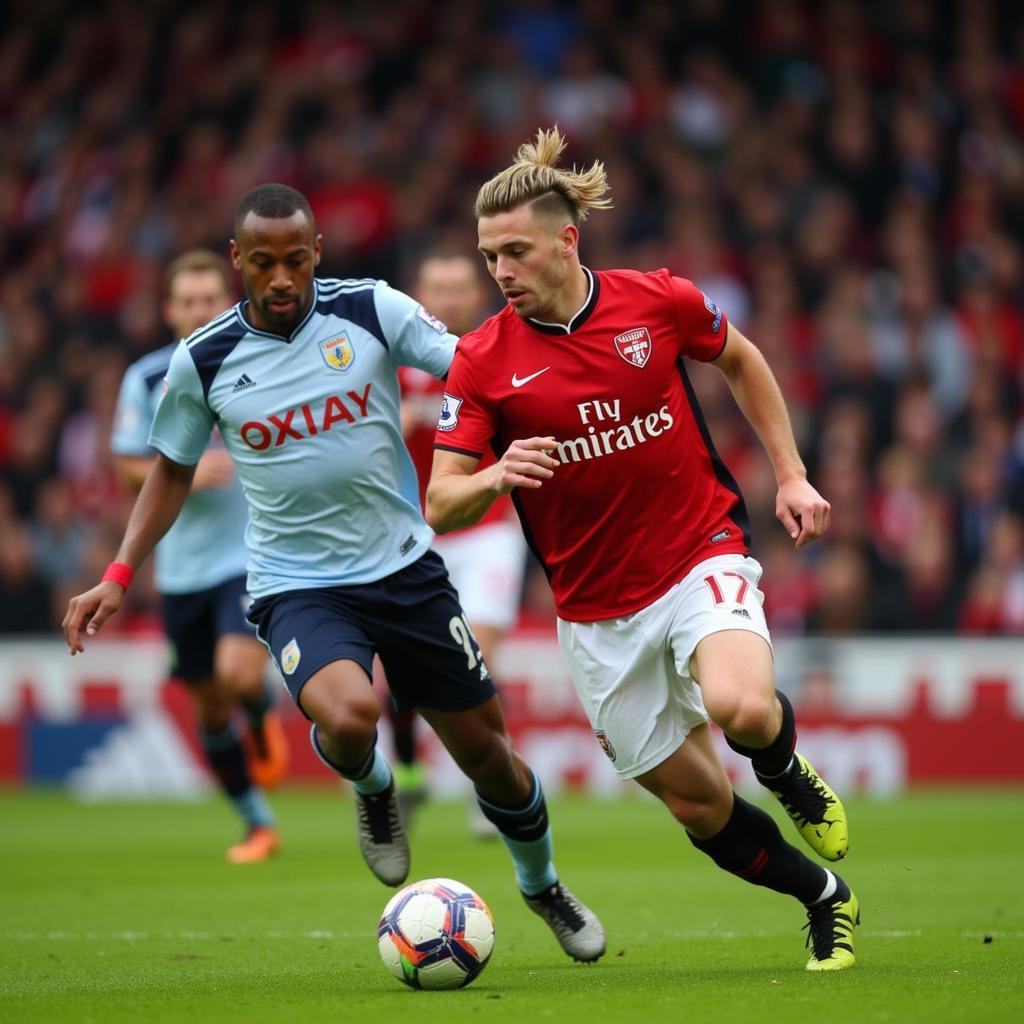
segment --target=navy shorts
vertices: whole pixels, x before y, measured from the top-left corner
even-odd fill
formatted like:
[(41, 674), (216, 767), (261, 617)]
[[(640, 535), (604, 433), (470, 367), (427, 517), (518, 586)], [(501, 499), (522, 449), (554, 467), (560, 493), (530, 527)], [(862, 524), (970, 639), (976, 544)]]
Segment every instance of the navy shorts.
[(379, 581), (365, 584), (289, 591), (255, 600), (247, 613), (262, 641), (266, 644), (297, 705), (304, 682), (327, 664), (344, 659), (356, 661), (371, 680), (374, 653), (380, 657), (396, 707), (401, 711), (422, 707), (451, 711), (465, 710), (482, 704), (496, 693), (440, 556), (429, 550), (415, 563)]
[(214, 665), (214, 650), (217, 642), (223, 635), (236, 634), (253, 635), (253, 628), (246, 619), (245, 613), (250, 601), (247, 591), (245, 576), (237, 576), (209, 589), (190, 593), (162, 595), (162, 607), (165, 630), (174, 652), (173, 675), (187, 683), (194, 683), (212, 677)]

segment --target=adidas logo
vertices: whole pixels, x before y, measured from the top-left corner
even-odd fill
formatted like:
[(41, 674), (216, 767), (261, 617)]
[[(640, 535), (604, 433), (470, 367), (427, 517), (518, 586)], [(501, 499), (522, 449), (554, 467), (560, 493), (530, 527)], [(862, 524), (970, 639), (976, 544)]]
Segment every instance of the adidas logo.
[(256, 382), (251, 379), (247, 374), (243, 373), (238, 379), (233, 386), (232, 393), (237, 393), (256, 386)]
[(732, 614), (749, 619), (752, 618), (746, 608), (737, 608), (732, 610)]

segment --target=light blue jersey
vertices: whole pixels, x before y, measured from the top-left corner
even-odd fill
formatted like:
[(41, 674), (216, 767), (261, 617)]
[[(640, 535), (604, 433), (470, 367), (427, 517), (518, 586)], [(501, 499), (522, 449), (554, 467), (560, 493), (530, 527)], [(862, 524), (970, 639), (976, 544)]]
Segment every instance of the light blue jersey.
[[(190, 493), (174, 525), (158, 545), (155, 554), (155, 580), (158, 590), (167, 594), (190, 593), (208, 589), (245, 573), (247, 560), (244, 536), (248, 512), (240, 482), (236, 476), (227, 488), (207, 488)], [(148, 442), (151, 424), (163, 390), (163, 383), (176, 345), (171, 344), (144, 356), (127, 369), (121, 386), (111, 443), (114, 454), (135, 457), (151, 457), (156, 454)]]
[(415, 301), (381, 281), (319, 279), (309, 311), (288, 338), (252, 327), (240, 303), (178, 345), (170, 364), (166, 389), (156, 413), (148, 443), (174, 462), (193, 465), (202, 454), (213, 426), (217, 426), (238, 470), (250, 509), (247, 537), (250, 593), (255, 597), (300, 589), (374, 582), (411, 564), (427, 550), (433, 535), (420, 514), (416, 473), (401, 437), (398, 365), (415, 366), (436, 376), (446, 375), (457, 339)]

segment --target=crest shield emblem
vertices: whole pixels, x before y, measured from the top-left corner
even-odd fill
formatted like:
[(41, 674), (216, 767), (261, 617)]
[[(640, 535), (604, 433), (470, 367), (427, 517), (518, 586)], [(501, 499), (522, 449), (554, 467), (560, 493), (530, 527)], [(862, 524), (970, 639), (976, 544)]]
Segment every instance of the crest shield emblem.
[(645, 366), (650, 357), (653, 345), (649, 330), (645, 327), (638, 327), (630, 330), (616, 336), (613, 341), (616, 350), (622, 359), (630, 364), (641, 368)]
[(333, 370), (344, 372), (350, 368), (354, 360), (354, 350), (352, 344), (344, 333), (337, 337), (320, 343), (320, 350), (326, 364)]
[(603, 751), (613, 763), (616, 759), (616, 751), (609, 740), (605, 731), (601, 730), (596, 730), (595, 736)]
[(293, 674), (298, 667), (301, 657), (301, 652), (297, 641), (294, 637), (281, 649), (280, 662), (280, 666), (283, 673), (287, 675)]

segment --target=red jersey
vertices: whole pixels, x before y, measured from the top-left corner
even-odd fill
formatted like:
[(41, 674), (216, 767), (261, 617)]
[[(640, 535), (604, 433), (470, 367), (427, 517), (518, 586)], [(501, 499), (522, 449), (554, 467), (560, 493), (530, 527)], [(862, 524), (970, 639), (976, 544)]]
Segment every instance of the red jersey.
[(661, 270), (651, 273), (617, 270), (588, 274), (592, 285), (586, 302), (566, 327), (524, 320), (509, 306), (460, 339), (449, 375), (435, 447), (478, 457), (492, 445), (503, 452), (513, 440), (550, 435), (559, 443), (553, 455), (561, 464), (539, 489), (516, 488), (512, 493), (529, 544), (549, 575), (560, 618), (587, 622), (628, 615), (653, 603), (701, 561), (718, 554), (749, 552), (747, 517), (737, 485), (715, 451), (684, 367), (683, 356), (710, 362), (723, 351), (728, 323), (719, 308), (691, 283)]
[[(446, 384), (432, 375), (415, 367), (403, 366), (399, 368), (398, 377), (402, 392), (404, 440), (417, 474), (421, 508), (425, 506), (425, 496), (431, 473), (436, 427)], [(495, 501), (478, 523), (468, 529), (512, 518), (512, 502), (506, 497)], [(497, 460), (488, 448), (480, 468), (486, 467)]]

